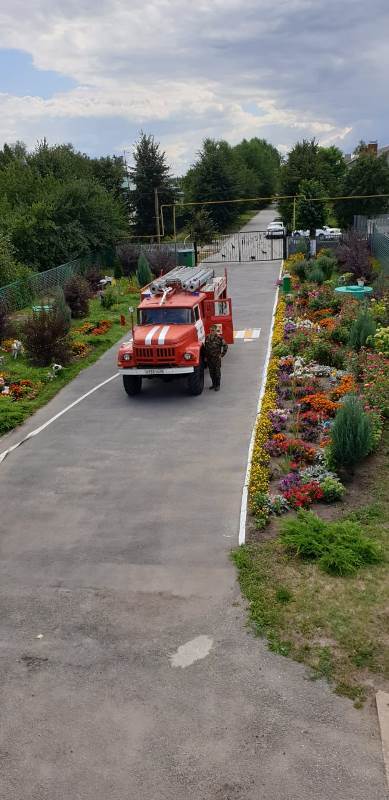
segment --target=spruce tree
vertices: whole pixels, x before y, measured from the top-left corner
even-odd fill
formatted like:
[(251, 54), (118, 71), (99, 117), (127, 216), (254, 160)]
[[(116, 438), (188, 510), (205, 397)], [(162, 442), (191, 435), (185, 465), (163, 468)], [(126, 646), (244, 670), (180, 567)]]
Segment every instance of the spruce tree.
[(130, 177), (135, 187), (130, 194), (130, 202), (134, 215), (134, 223), (136, 232), (141, 235), (154, 234), (156, 230), (155, 207), (155, 189), (158, 190), (159, 205), (172, 203), (174, 199), (174, 193), (170, 168), (167, 162), (165, 153), (160, 148), (160, 144), (156, 142), (153, 136), (141, 132), (140, 137), (135, 146), (134, 153), (134, 165), (130, 170)]

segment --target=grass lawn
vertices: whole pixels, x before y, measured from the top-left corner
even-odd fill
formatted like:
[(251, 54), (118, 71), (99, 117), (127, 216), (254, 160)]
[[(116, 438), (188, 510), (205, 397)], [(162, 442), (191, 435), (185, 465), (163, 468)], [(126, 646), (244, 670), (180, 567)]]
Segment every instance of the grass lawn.
[(257, 635), (266, 637), (271, 650), (304, 663), (311, 669), (312, 679), (326, 677), (337, 694), (349, 696), (358, 708), (370, 693), (378, 688), (389, 689), (389, 584), (388, 573), (389, 551), (389, 526), (388, 522), (389, 500), (389, 437), (387, 433), (376, 456), (371, 459), (371, 476), (362, 490), (360, 499), (365, 505), (333, 509), (333, 518), (346, 518), (358, 521), (363, 527), (363, 533), (380, 542), (385, 554), (384, 563), (362, 569), (353, 577), (333, 577), (323, 572), (313, 563), (304, 562), (287, 554), (278, 538), (271, 540), (244, 545), (233, 552), (232, 557), (238, 569), (241, 590), (248, 602), (249, 622)]
[[(31, 414), (50, 400), (59, 390), (76, 376), (80, 371), (94, 363), (102, 354), (119, 340), (129, 329), (131, 325), (130, 315), (128, 310), (129, 306), (137, 307), (139, 300), (139, 294), (130, 294), (127, 289), (127, 282), (122, 280), (118, 290), (117, 303), (109, 310), (102, 308), (99, 299), (90, 300), (90, 308), (87, 317), (72, 321), (73, 338), (88, 345), (89, 350), (84, 357), (78, 357), (68, 366), (64, 367), (55, 379), (47, 381), (48, 367), (35, 367), (30, 365), (25, 356), (19, 356), (15, 361), (8, 352), (0, 351), (5, 360), (0, 366), (0, 374), (6, 375), (7, 383), (23, 380), (32, 381), (34, 385), (33, 396), (11, 401), (10, 398), (0, 397), (0, 435), (9, 431), (25, 420)], [(106, 333), (99, 335), (76, 333), (75, 329), (79, 328), (86, 322), (97, 323), (102, 320), (110, 320), (113, 324)], [(126, 327), (120, 326), (120, 317), (122, 313), (126, 318)]]

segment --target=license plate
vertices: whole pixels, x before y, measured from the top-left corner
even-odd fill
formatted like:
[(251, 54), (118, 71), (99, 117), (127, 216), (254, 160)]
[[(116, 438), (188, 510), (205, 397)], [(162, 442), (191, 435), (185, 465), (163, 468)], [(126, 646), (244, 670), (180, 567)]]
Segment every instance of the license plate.
[(145, 375), (152, 375), (165, 374), (169, 371), (162, 369), (145, 369), (144, 372)]

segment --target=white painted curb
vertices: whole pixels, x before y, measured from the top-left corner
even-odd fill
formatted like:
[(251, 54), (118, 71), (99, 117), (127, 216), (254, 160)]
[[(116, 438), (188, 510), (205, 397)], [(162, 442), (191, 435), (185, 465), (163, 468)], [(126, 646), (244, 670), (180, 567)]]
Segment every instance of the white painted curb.
[(389, 694), (381, 690), (376, 693), (376, 701), (379, 724), (382, 745), (384, 764), (389, 789)]
[[(247, 465), (242, 493), (239, 527), (239, 534), (238, 541), (239, 545), (245, 544), (248, 498), (248, 491), (255, 438), (256, 429), (259, 415), (261, 410), (262, 403), (266, 385), (267, 374), (271, 353), (275, 315), (278, 302), (279, 292), (279, 287), (277, 287), (273, 308), (267, 350), (261, 378), (260, 389), (256, 415), (249, 446)], [(278, 280), (282, 279), (281, 278), (284, 262), (282, 261)]]

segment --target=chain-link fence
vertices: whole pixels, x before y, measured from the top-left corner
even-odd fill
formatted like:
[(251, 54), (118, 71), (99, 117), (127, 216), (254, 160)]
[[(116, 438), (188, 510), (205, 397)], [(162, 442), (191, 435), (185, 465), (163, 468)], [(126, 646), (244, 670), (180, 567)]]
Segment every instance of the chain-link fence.
[(366, 237), (372, 254), (380, 263), (385, 276), (389, 277), (389, 216), (386, 214), (370, 218), (363, 215), (358, 215), (354, 216), (354, 222), (353, 226), (359, 235)]
[(33, 273), (0, 289), (0, 307), (9, 312), (16, 311), (29, 305), (35, 298), (49, 295), (52, 290), (59, 286), (63, 286), (68, 279), (76, 274), (84, 274), (94, 264), (99, 261), (99, 257), (95, 255), (90, 254), (85, 257), (68, 262), (41, 273)]
[(386, 277), (389, 277), (389, 235), (380, 232), (375, 229), (369, 238), (371, 251), (374, 256), (380, 263)]

